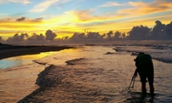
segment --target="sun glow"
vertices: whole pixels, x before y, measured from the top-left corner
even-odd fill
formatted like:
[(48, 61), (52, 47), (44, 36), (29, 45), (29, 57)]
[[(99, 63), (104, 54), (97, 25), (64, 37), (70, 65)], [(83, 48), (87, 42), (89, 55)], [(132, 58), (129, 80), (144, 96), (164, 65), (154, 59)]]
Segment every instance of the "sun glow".
[[(71, 2), (71, 0), (64, 0), (63, 2), (59, 0), (48, 1), (48, 0), (44, 1), (26, 2), (13, 2), (10, 0), (7, 1), (9, 2), (0, 2), (1, 7), (0, 10), (0, 36), (4, 38), (10, 37), (17, 33), (27, 33), (31, 36), (33, 33), (45, 35), (46, 30), (50, 29), (58, 35), (57, 38), (62, 38), (66, 36), (70, 36), (76, 32), (81, 32), (90, 31), (102, 33), (106, 33), (110, 31), (114, 31), (127, 32), (134, 26), (144, 25), (150, 27), (150, 28), (154, 26), (156, 20), (160, 20), (162, 23), (166, 24), (170, 22), (172, 17), (172, 8), (171, 6), (172, 2), (166, 0), (162, 1), (158, 0), (153, 0), (149, 2), (145, 2), (144, 0), (140, 1), (126, 1), (124, 2), (120, 1), (118, 2), (102, 1), (95, 3), (89, 2), (90, 4), (84, 1), (80, 1), (76, 0), (75, 2)], [(11, 11), (8, 10), (4, 12), (5, 8), (2, 3), (6, 3), (8, 7), (14, 6), (18, 9), (11, 9)], [(23, 9), (19, 9), (16, 3), (22, 4)], [(15, 17), (12, 15), (16, 13)], [(20, 12), (23, 13), (24, 14), (20, 14)], [(26, 14), (28, 16), (23, 16)]]

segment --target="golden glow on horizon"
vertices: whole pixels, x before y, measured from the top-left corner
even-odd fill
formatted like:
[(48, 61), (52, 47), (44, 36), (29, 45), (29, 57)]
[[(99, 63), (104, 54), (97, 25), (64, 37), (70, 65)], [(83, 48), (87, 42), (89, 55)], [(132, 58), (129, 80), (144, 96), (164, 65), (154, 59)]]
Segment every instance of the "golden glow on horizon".
[[(17, 33), (28, 33), (31, 37), (32, 33), (34, 33), (38, 34), (42, 33), (44, 35), (46, 31), (50, 29), (58, 35), (57, 37), (62, 39), (65, 35), (70, 37), (74, 32), (83, 32), (88, 31), (98, 32), (101, 34), (106, 33), (110, 31), (114, 31), (127, 32), (134, 26), (138, 26), (141, 25), (150, 27), (150, 28), (155, 25), (155, 20), (160, 20), (163, 24), (167, 24), (170, 23), (172, 16), (171, 12), (172, 10), (171, 6), (172, 2), (164, 2), (166, 1), (159, 2), (155, 1), (150, 3), (144, 2), (128, 2), (128, 4), (126, 4), (131, 6), (131, 7), (123, 9), (121, 9), (116, 12), (111, 12), (106, 14), (98, 15), (100, 16), (93, 15), (95, 9), (83, 10), (71, 10), (67, 11), (60, 15), (57, 15), (53, 17), (44, 19), (42, 18), (35, 19), (35, 20), (27, 18), (20, 21), (16, 21), (16, 18), (11, 17), (9, 18), (0, 18), (0, 36), (1, 36), (6, 39), (8, 37), (12, 36)], [(159, 16), (155, 16), (153, 15), (157, 13), (165, 13)], [(141, 16), (146, 16), (144, 17)]]

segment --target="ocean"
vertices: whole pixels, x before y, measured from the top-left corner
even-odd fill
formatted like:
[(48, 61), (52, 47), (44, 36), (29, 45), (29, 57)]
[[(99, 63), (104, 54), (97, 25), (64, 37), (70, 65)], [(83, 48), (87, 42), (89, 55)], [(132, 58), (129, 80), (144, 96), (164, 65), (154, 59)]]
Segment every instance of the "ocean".
[[(74, 68), (79, 68), (80, 71), (76, 74), (69, 73), (72, 78), (67, 81), (78, 85), (80, 84), (85, 86), (99, 95), (95, 102), (106, 103), (150, 103), (148, 102), (157, 103), (171, 103), (172, 101), (172, 66), (172, 46), (171, 42), (163, 42), (165, 41), (157, 42), (156, 41), (150, 42), (145, 41), (143, 42), (136, 42), (125, 43), (99, 44), (89, 44), (75, 47), (77, 48), (63, 50), (55, 52), (51, 55), (41, 58), (37, 58), (27, 64), (17, 66), (6, 69), (1, 70), (0, 73), (1, 82), (0, 87), (0, 100), (5, 101), (10, 103), (15, 102), (23, 98), (34, 90), (38, 88), (34, 83), (35, 83), (38, 74), (43, 71), (46, 66), (53, 65)], [(149, 95), (144, 98), (141, 97), (141, 85), (139, 76), (136, 78), (135, 83), (133, 88), (128, 89), (131, 80), (134, 72), (136, 68), (134, 60), (138, 52), (143, 52), (147, 53), (151, 55), (153, 59), (155, 76), (154, 79), (155, 93), (155, 97), (152, 99)], [(149, 86), (147, 82), (147, 91), (149, 94)], [(83, 73), (82, 69), (87, 71)], [(80, 102), (85, 99), (81, 99)], [(27, 91), (25, 94), (25, 89)]]

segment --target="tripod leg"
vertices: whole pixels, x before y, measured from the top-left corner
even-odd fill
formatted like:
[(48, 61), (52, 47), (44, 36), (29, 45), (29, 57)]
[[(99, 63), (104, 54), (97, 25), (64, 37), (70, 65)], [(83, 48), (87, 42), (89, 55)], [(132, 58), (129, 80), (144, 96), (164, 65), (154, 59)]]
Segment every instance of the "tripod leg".
[(134, 76), (132, 84), (132, 88), (134, 88), (135, 78)]
[(130, 89), (133, 83), (134, 78), (134, 74), (132, 78), (129, 86), (128, 89)]

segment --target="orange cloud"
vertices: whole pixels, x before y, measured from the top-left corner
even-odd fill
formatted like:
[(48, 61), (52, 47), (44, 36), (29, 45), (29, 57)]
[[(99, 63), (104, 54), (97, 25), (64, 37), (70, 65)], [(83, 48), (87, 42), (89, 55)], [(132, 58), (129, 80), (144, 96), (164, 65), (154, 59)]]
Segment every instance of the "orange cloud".
[(128, 16), (128, 15), (132, 15), (137, 16), (137, 15), (141, 16), (142, 15), (153, 14), (158, 13), (171, 11), (172, 9), (171, 4), (172, 6), (172, 2), (156, 2), (156, 1), (151, 3), (139, 2), (129, 2), (129, 6), (130, 5), (134, 8), (130, 8), (121, 10), (118, 11), (118, 14), (124, 14)]
[(42, 18), (30, 19), (28, 19), (24, 17), (19, 17), (21, 18), (6, 18), (0, 19), (0, 34), (3, 35), (1, 34), (6, 34), (10, 36), (12, 33), (14, 34), (18, 32), (33, 32), (40, 29), (37, 29), (37, 28), (40, 24), (42, 22)]

